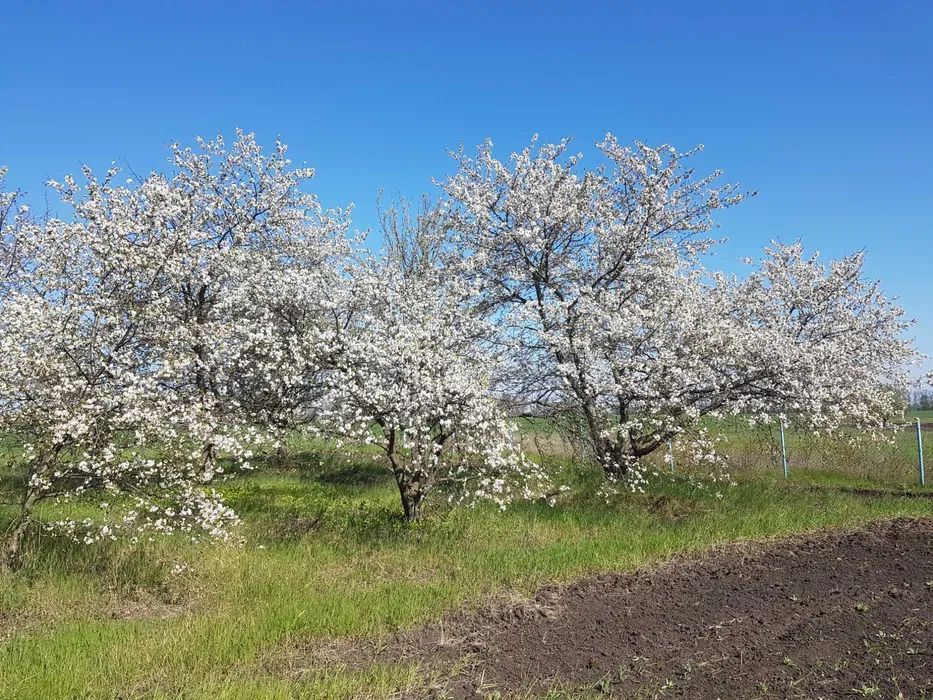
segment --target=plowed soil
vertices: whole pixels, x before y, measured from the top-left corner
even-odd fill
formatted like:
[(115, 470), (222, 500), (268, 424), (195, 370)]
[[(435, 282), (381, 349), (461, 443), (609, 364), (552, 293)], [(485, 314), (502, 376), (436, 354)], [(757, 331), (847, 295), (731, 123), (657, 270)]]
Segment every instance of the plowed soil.
[(356, 662), (417, 660), (434, 680), (434, 687), (418, 697), (483, 698), (499, 692), (502, 697), (534, 695), (560, 688), (571, 696), (585, 692), (623, 698), (933, 698), (933, 520), (899, 520), (877, 523), (859, 531), (795, 538), (763, 545), (732, 546), (693, 560), (681, 559), (650, 572), (601, 575), (564, 588), (546, 587), (522, 604), (455, 613), (440, 623), (353, 649)]

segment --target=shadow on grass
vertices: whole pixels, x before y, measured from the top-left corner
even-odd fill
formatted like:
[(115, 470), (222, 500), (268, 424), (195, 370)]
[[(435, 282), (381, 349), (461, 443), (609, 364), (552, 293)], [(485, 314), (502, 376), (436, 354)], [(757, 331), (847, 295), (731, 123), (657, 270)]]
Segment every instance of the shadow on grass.
[[(357, 550), (361, 547), (378, 547), (447, 536), (481, 522), (465, 508), (455, 509), (447, 503), (446, 494), (437, 490), (430, 495), (423, 521), (412, 524), (404, 521), (391, 473), (371, 455), (346, 456), (297, 449), (285, 458), (273, 455), (256, 460), (256, 471), (240, 474), (218, 485), (227, 502), (244, 520), (239, 532), (249, 544), (290, 548), (311, 537), (337, 549)], [(552, 506), (542, 501), (513, 503), (508, 509), (519, 518), (601, 526), (624, 517), (646, 518), (659, 525), (676, 525), (714, 510), (719, 487), (700, 488), (688, 475), (654, 474), (645, 493), (635, 494), (623, 491), (606, 496), (601, 470), (574, 463), (554, 463), (559, 482), (570, 487)], [(175, 563), (168, 553), (177, 552), (178, 538), (157, 539), (155, 543), (135, 545), (122, 541), (86, 545), (36, 530), (30, 536), (24, 577), (35, 579), (64, 574), (88, 575), (108, 586), (157, 589), (170, 577), (166, 571)], [(933, 498), (933, 492), (913, 492), (865, 488), (860, 484), (775, 484), (756, 478), (747, 482), (744, 494), (780, 489), (774, 497), (799, 488), (812, 492), (873, 498)], [(479, 509), (495, 509), (490, 505), (478, 505)], [(0, 512), (0, 533), (5, 524)]]
[(866, 498), (883, 499), (897, 498), (933, 500), (933, 491), (902, 490), (838, 485), (803, 485), (805, 489), (816, 492), (833, 492), (845, 495), (852, 495)]
[(255, 471), (263, 473), (296, 476), (305, 481), (336, 486), (357, 487), (381, 486), (393, 483), (390, 471), (375, 455), (354, 455), (350, 458), (330, 451), (292, 450), (285, 455), (263, 455), (254, 460)]
[[(326, 470), (314, 473), (294, 471), (273, 475), (262, 473), (229, 482), (221, 488), (227, 503), (243, 518), (243, 533), (248, 541), (267, 546), (292, 544), (308, 536), (319, 538), (339, 547), (344, 546), (376, 545), (408, 537), (427, 525), (405, 523), (391, 478), (385, 479), (383, 471), (367, 466), (369, 471), (362, 479), (363, 485), (351, 476), (354, 466), (343, 465), (339, 470)], [(373, 483), (375, 474), (381, 475), (380, 483)], [(437, 518), (428, 517), (425, 523), (432, 522)]]
[(332, 464), (316, 473), (306, 473), (305, 478), (324, 484), (330, 484), (338, 486), (380, 486), (393, 484), (392, 477), (383, 465), (364, 461), (347, 464)]
[[(163, 603), (176, 603), (179, 595), (166, 584), (170, 579), (170, 570), (174, 563), (158, 545), (129, 543), (125, 541), (111, 541), (86, 544), (63, 536), (45, 532), (36, 524), (30, 529), (24, 542), (23, 566), (14, 574), (17, 580), (29, 584), (61, 577), (76, 577), (102, 589), (126, 595), (143, 589)], [(0, 532), (5, 524), (0, 523)]]

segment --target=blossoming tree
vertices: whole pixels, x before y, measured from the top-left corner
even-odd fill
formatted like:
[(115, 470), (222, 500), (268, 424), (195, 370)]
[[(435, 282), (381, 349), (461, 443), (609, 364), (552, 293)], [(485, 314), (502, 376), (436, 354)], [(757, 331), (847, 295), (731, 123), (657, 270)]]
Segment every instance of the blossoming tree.
[(221, 455), (245, 466), (259, 444), (302, 414), (309, 393), (320, 392), (322, 366), (333, 335), (337, 262), (348, 250), (344, 212), (325, 212), (314, 197), (299, 190), (312, 171), (292, 168), (281, 143), (271, 155), (264, 154), (251, 136), (240, 133), (229, 149), (221, 139), (200, 143), (197, 150), (172, 147), (173, 175), (152, 174), (139, 183), (114, 184), (116, 169), (100, 181), (87, 169), (83, 187), (72, 177), (52, 185), (74, 212), (73, 221), (17, 222), (13, 230), (4, 234), (8, 270), (0, 306), (3, 347), (0, 362), (0, 429), (20, 440), (11, 457), (23, 480), (17, 501), (21, 511), (9, 534), (7, 562), (15, 562), (35, 505), (43, 499), (81, 494), (117, 492), (129, 496), (123, 515), (52, 523), (88, 539), (112, 535), (119, 529), (201, 531), (220, 536), (234, 516), (206, 485), (225, 470)]
[(495, 359), (487, 343), (492, 329), (472, 308), (473, 290), (458, 278), (445, 276), (434, 257), (447, 232), (444, 213), (429, 207), (413, 220), (400, 220), (392, 210), (386, 227), (387, 253), (383, 261), (364, 260), (356, 270), (352, 280), (354, 319), (344, 336), (345, 344), (326, 404), (331, 407), (330, 430), (346, 439), (377, 445), (385, 456), (397, 484), (406, 520), (418, 519), (425, 496), (437, 485), (445, 486), (452, 501), (489, 499), (504, 507), (511, 499), (541, 496), (547, 480), (539, 467), (523, 457), (514, 430), (489, 390)]
[(513, 391), (526, 396), (543, 410), (572, 415), (588, 450), (610, 477), (637, 474), (637, 462), (674, 436), (697, 432), (701, 416), (726, 412), (767, 419), (778, 412), (816, 429), (830, 430), (851, 422), (877, 428), (896, 408), (885, 381), (898, 376), (912, 350), (899, 336), (906, 326), (901, 311), (880, 293), (877, 284), (862, 280), (862, 258), (858, 255), (824, 265), (814, 258), (804, 258), (799, 245), (771, 247), (759, 268), (741, 281), (705, 270), (702, 258), (716, 243), (705, 235), (715, 226), (711, 214), (745, 199), (733, 185), (716, 185), (719, 172), (700, 178), (689, 165), (693, 152), (680, 153), (670, 147), (623, 146), (611, 135), (597, 146), (605, 162), (593, 170), (582, 170), (579, 155), (567, 155), (568, 142), (527, 148), (504, 163), (495, 158), (487, 141), (473, 158), (458, 153), (459, 171), (442, 184), (458, 217), (446, 264), (480, 287), (518, 361)]
[[(233, 516), (210, 490), (203, 487), (212, 473), (191, 456), (190, 436), (205, 426), (161, 388), (169, 375), (147, 343), (146, 301), (156, 291), (143, 268), (121, 268), (119, 253), (83, 225), (52, 221), (22, 226), (17, 234), (17, 262), (0, 304), (0, 428), (9, 444), (6, 464), (12, 468), (18, 512), (8, 530), (2, 562), (14, 567), (20, 559), (22, 540), (38, 503), (49, 498), (63, 499), (94, 493), (101, 507), (101, 517), (63, 518), (47, 525), (89, 541), (114, 536), (119, 530), (207, 532), (219, 536)], [(117, 493), (125, 496), (121, 513), (106, 511)]]

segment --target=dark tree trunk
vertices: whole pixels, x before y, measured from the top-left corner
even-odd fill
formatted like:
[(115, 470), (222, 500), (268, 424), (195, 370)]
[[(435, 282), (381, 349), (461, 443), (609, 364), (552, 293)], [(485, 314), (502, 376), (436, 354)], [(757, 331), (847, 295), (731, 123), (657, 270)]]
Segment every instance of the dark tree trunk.
[(637, 465), (639, 461), (659, 448), (669, 439), (671, 434), (653, 434), (641, 435), (630, 430), (627, 439), (618, 439), (614, 442), (601, 438), (591, 433), (592, 444), (596, 446), (597, 458), (607, 478), (619, 478), (625, 476)]
[(23, 562), (23, 540), (29, 527), (29, 518), (18, 518), (10, 527), (6, 534), (3, 544), (3, 552), (0, 556), (0, 571), (8, 572), (17, 570)]
[(399, 492), (405, 519), (409, 523), (419, 519), (421, 512), (421, 505), (432, 481), (429, 475), (419, 472), (417, 476), (407, 470), (403, 461), (399, 460), (395, 450), (396, 440), (396, 430), (388, 429), (384, 423), (379, 424), (387, 437), (385, 448)]
[(631, 465), (631, 456), (627, 451), (624, 444), (621, 441), (614, 443), (606, 441), (601, 444), (597, 443), (599, 451), (598, 460), (603, 470), (605, 476), (610, 479), (616, 479), (624, 477), (630, 471)]
[(0, 571), (9, 572), (19, 569), (22, 563), (23, 555), (23, 542), (31, 521), (30, 514), (33, 499), (30, 495), (17, 518), (11, 523), (4, 536), (0, 558)]
[(405, 519), (408, 522), (413, 522), (420, 518), (421, 512), (421, 507), (426, 494), (426, 490), (421, 482), (406, 477), (406, 475), (397, 473), (396, 477)]

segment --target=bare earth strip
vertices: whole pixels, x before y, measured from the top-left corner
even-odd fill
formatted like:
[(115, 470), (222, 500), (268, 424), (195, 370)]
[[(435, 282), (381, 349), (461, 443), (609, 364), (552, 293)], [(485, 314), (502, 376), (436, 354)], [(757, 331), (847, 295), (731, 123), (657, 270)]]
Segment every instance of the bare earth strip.
[(730, 547), (694, 560), (681, 559), (651, 572), (603, 575), (563, 588), (544, 588), (525, 604), (454, 613), (438, 624), (375, 642), (362, 642), (345, 651), (357, 666), (373, 661), (417, 661), (435, 680), (431, 696), (463, 698), (536, 694), (560, 687), (572, 695), (588, 690), (616, 697), (749, 698), (933, 697), (933, 520), (901, 520), (877, 523), (859, 532), (833, 533), (760, 545)]

